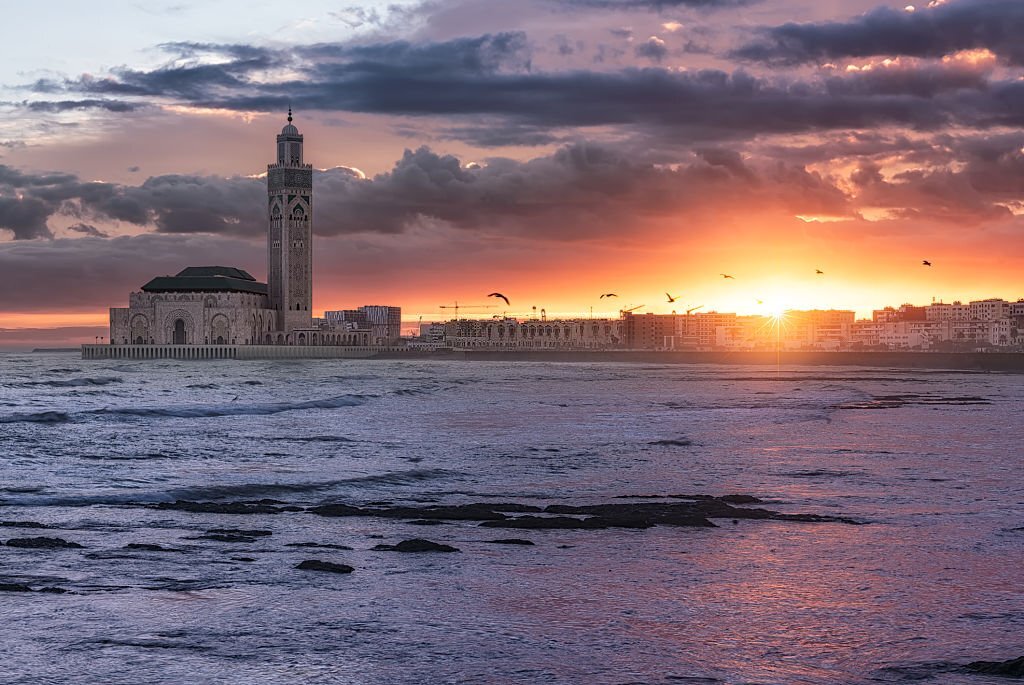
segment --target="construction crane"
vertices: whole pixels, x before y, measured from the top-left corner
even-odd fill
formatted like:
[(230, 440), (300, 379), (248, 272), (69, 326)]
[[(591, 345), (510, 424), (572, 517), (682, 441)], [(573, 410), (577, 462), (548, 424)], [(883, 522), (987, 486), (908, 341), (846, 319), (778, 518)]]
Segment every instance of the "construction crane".
[(686, 310), (686, 315), (689, 316), (693, 312), (704, 307), (704, 305), (700, 305)]
[(455, 318), (459, 319), (459, 309), (464, 309), (494, 308), (497, 305), (460, 305), (456, 300), (452, 305), (440, 305), (439, 308), (443, 310), (448, 309), (454, 309), (455, 313)]
[(646, 305), (642, 304), (640, 305), (634, 306), (626, 308), (620, 310), (620, 314), (626, 313), (630, 313), (644, 307)]

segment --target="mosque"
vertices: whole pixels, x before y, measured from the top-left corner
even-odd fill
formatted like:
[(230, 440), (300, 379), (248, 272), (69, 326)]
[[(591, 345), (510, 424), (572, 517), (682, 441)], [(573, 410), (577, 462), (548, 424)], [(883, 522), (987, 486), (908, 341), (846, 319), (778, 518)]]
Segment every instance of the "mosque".
[[(110, 346), (148, 346), (365, 346), (382, 342), (367, 328), (344, 322), (314, 319), (311, 312), (313, 256), (312, 245), (312, 165), (304, 163), (303, 138), (294, 124), (289, 108), (287, 123), (277, 137), (277, 161), (267, 167), (267, 283), (260, 283), (244, 269), (222, 266), (189, 266), (173, 276), (157, 276), (129, 296), (129, 307), (110, 309)], [(133, 352), (127, 356), (164, 356)]]

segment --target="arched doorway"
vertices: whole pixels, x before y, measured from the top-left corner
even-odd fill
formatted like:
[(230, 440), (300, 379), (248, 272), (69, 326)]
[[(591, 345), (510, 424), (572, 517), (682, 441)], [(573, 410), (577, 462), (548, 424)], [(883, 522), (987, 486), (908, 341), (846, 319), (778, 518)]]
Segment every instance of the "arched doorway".
[(181, 345), (186, 344), (186, 327), (184, 319), (177, 319), (174, 323), (173, 329), (172, 344)]

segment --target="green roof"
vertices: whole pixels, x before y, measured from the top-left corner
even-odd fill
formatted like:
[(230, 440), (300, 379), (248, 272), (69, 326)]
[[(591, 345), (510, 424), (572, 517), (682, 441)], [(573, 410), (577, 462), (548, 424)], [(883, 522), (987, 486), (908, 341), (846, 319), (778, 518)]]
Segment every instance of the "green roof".
[(184, 269), (175, 276), (178, 278), (190, 278), (223, 277), (253, 281), (257, 280), (246, 271), (234, 267), (214, 266), (202, 266), (200, 267), (188, 267)]
[(141, 287), (144, 292), (242, 292), (266, 295), (268, 291), (266, 284), (258, 282), (246, 271), (232, 267), (214, 266), (186, 267), (175, 276), (162, 276), (154, 278)]

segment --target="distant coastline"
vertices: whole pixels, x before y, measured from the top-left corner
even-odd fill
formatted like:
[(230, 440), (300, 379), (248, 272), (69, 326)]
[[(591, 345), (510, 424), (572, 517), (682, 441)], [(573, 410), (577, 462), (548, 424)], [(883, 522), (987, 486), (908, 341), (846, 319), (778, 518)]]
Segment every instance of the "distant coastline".
[(981, 371), (1024, 372), (1024, 353), (995, 352), (991, 353), (969, 352), (835, 351), (785, 351), (778, 354), (773, 351), (647, 351), (634, 350), (608, 351), (540, 351), (532, 352), (467, 350), (448, 353), (450, 357), (476, 361), (608, 362), (650, 363), (659, 364), (696, 364), (782, 366), (859, 366)]

